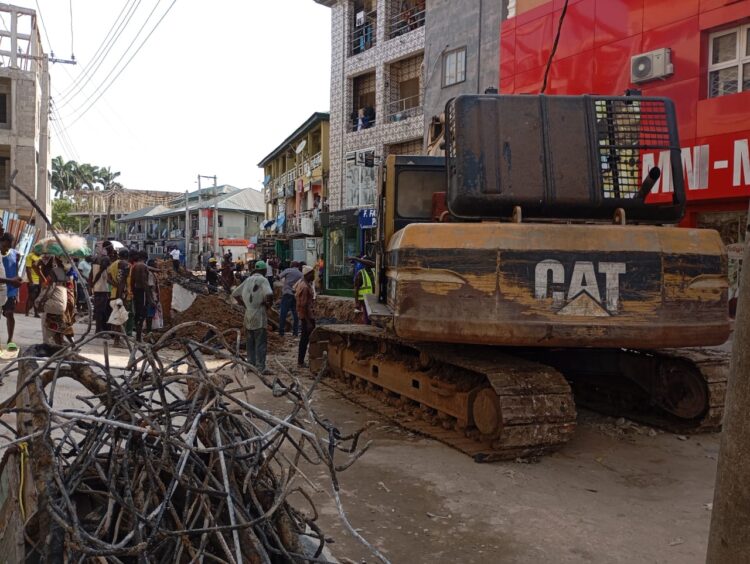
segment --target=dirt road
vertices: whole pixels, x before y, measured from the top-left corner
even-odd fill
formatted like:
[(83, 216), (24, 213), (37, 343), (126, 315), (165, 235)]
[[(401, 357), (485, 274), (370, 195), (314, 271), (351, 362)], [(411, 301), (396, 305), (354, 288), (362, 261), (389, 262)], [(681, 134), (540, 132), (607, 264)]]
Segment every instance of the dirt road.
[[(324, 387), (315, 395), (318, 410), (343, 430), (351, 430), (373, 420), (375, 424), (367, 436), (375, 442), (369, 452), (349, 470), (341, 475), (343, 500), (353, 526), (395, 562), (486, 563), (636, 562), (685, 564), (704, 562), (718, 446), (718, 434), (686, 438), (586, 412), (580, 413), (578, 434), (563, 450), (534, 464), (512, 463), (476, 464), (464, 455), (440, 443), (408, 433)], [(356, 561), (374, 562), (373, 558), (344, 532), (329, 494), (317, 493), (316, 503), (323, 508), (322, 525), (335, 536), (334, 552)], [(274, 356), (288, 368), (294, 366), (294, 343), (289, 337), (287, 350)]]

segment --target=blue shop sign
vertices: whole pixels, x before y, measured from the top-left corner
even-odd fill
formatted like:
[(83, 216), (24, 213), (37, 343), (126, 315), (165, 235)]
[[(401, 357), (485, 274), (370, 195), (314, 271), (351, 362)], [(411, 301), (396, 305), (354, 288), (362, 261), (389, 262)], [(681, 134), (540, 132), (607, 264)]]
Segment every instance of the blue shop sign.
[(371, 229), (377, 227), (377, 218), (376, 209), (372, 208), (370, 209), (363, 209), (359, 211), (359, 227), (362, 229)]

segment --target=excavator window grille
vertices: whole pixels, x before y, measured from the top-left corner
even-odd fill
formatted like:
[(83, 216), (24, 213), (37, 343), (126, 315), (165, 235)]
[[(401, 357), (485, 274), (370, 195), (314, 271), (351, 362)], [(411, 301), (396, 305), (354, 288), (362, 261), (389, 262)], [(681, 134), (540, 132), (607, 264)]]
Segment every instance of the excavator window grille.
[(596, 120), (598, 148), (603, 195), (604, 198), (634, 198), (638, 194), (642, 181), (642, 171), (641, 160), (644, 152), (657, 152), (671, 149), (671, 138), (667, 112), (663, 100), (636, 99), (630, 100), (599, 99), (594, 101)]

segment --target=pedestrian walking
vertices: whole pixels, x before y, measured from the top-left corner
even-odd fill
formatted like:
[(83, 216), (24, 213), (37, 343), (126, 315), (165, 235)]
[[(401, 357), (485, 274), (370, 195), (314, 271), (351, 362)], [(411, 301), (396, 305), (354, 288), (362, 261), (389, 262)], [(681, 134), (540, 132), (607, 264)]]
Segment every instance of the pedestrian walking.
[(244, 324), (247, 336), (246, 343), (247, 361), (254, 366), (262, 373), (266, 373), (267, 335), (267, 308), (273, 301), (273, 292), (265, 276), (266, 263), (258, 260), (252, 275), (248, 278), (231, 293), (239, 304), (245, 307)]
[(175, 272), (179, 272), (180, 266), (180, 259), (181, 253), (178, 247), (174, 247), (169, 253), (172, 259), (173, 267)]
[(25, 307), (25, 315), (28, 316), (33, 306), (34, 312), (34, 316), (38, 318), (39, 314), (35, 302), (39, 295), (41, 288), (41, 280), (40, 276), (39, 263), (41, 256), (31, 250), (27, 256), (25, 262), (25, 267), (28, 284), (28, 294)]
[(75, 311), (75, 285), (70, 272), (59, 257), (44, 255), (41, 260), (41, 273), (47, 285), (42, 291), (40, 295), (42, 313), (42, 334), (44, 343), (62, 345), (65, 339), (72, 344), (74, 335)]
[(154, 259), (151, 259), (146, 262), (148, 269), (148, 281), (147, 304), (148, 311), (146, 321), (146, 329), (149, 333), (154, 329), (159, 329), (163, 328), (163, 313), (161, 305), (160, 288), (157, 274), (159, 270)]
[(136, 336), (137, 341), (142, 341), (143, 329), (145, 323), (148, 317), (149, 285), (149, 271), (145, 261), (147, 258), (147, 254), (141, 251), (136, 253), (133, 263), (131, 267), (129, 280), (130, 284), (130, 292), (132, 299)]
[(303, 277), (297, 284), (295, 290), (297, 313), (300, 319), (301, 325), (301, 334), (298, 353), (298, 367), (303, 368), (305, 365), (305, 359), (310, 337), (315, 327), (315, 323), (313, 307), (314, 301), (314, 293), (312, 284), (315, 275), (314, 268), (310, 266), (304, 266), (302, 272)]
[(5, 282), (7, 290), (6, 292), (7, 298), (2, 307), (3, 314), (6, 319), (7, 329), (7, 350), (13, 352), (18, 351), (18, 347), (13, 341), (15, 325), (14, 315), (19, 289), (22, 283), (22, 278), (18, 275), (20, 258), (18, 251), (13, 248), (14, 241), (13, 237), (10, 233), (6, 232), (0, 236), (0, 250), (2, 253), (2, 261), (5, 274), (0, 282)]
[[(131, 308), (131, 302), (129, 292), (128, 276), (130, 272), (129, 253), (128, 249), (121, 249), (118, 253), (118, 259), (111, 264), (107, 271), (108, 278), (111, 289), (110, 298), (110, 307), (114, 310), (115, 306), (124, 308), (125, 311), (129, 312)], [(122, 319), (118, 319), (118, 323), (114, 323), (110, 314), (110, 323), (112, 331), (125, 334), (128, 318)], [(120, 338), (117, 334), (114, 339), (114, 346), (120, 346)]]
[(303, 275), (300, 269), (298, 262), (292, 261), (290, 268), (285, 269), (278, 275), (283, 284), (280, 308), (279, 335), (283, 337), (285, 333), (286, 320), (289, 312), (292, 312), (293, 322), (293, 336), (298, 336), (299, 332), (299, 318), (297, 313), (296, 304), (295, 293), (294, 289), (297, 283), (302, 279)]
[[(107, 270), (111, 265), (112, 260), (108, 254), (104, 253), (94, 258), (89, 279), (89, 286), (93, 291), (94, 312), (95, 330), (97, 334), (107, 330), (107, 325), (111, 310), (109, 305), (111, 289), (108, 281)], [(114, 255), (114, 251), (110, 245), (109, 252)]]

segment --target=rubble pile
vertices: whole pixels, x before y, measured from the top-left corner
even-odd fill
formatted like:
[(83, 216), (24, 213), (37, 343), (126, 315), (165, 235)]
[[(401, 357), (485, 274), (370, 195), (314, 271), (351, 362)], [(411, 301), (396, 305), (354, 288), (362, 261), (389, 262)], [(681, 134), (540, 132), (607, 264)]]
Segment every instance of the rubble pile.
[(356, 323), (359, 315), (355, 313), (355, 306), (353, 298), (346, 298), (331, 296), (327, 296), (318, 294), (315, 304), (315, 314), (317, 319), (334, 321), (337, 323)]
[[(191, 325), (187, 323), (198, 320), (216, 327), (231, 343), (239, 334), (240, 346), (244, 348), (244, 310), (239, 305), (228, 302), (226, 294), (213, 294), (209, 295), (197, 295), (192, 305), (183, 312), (173, 314), (172, 319), (173, 326), (185, 324), (177, 333), (178, 337), (189, 338), (199, 341), (206, 341), (206, 337), (210, 333), (201, 325)], [(282, 344), (282, 339), (274, 332), (268, 331), (268, 345), (269, 351), (277, 350)]]
[[(358, 448), (359, 432), (346, 435), (312, 409), (311, 400), (317, 380), (307, 390), (289, 371), (271, 380), (232, 354), (229, 342), (210, 364), (203, 356), (206, 345), (178, 336), (189, 328), (181, 324), (168, 331), (153, 346), (126, 339), (130, 357), (125, 368), (113, 368), (106, 350), (102, 363), (85, 358), (79, 351), (88, 341), (64, 348), (35, 345), (3, 370), (3, 377), (17, 372), (18, 391), (0, 406), (0, 419), (9, 430), (8, 417), (17, 417), (19, 431), (2, 434), (3, 447), (28, 444), (27, 458), (21, 457), (22, 474), (25, 463), (28, 495), (22, 495), (27, 557), (36, 560), (131, 562), (325, 562), (326, 537), (316, 524), (317, 513), (302, 485), (307, 479), (298, 468), (301, 461), (325, 468), (330, 478), (328, 485), (346, 529), (385, 561), (348, 523), (339, 498), (338, 473), (353, 463), (369, 447)], [(79, 381), (88, 392), (79, 409), (68, 409), (55, 405), (55, 383), (65, 376)], [(278, 401), (273, 414), (252, 404), (250, 379), (271, 390)], [(297, 492), (296, 500), (306, 500), (305, 510), (291, 506), (287, 498)], [(202, 322), (192, 322), (203, 330), (221, 331)], [(180, 351), (166, 350), (174, 341), (180, 343)]]

